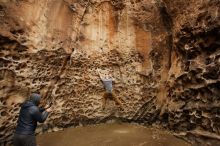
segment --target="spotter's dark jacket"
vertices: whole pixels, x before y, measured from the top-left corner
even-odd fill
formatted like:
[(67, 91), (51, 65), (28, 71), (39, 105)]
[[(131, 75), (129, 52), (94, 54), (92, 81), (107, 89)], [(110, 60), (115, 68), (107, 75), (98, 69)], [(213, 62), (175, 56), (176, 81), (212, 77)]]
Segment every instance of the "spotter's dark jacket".
[(35, 100), (29, 100), (23, 103), (20, 110), (19, 117), (17, 122), (17, 126), (15, 132), (16, 134), (29, 135), (34, 135), (36, 127), (37, 127), (37, 122), (43, 123), (46, 119), (48, 116), (48, 112), (44, 111), (46, 110), (42, 108), (40, 108), (37, 106), (39, 102), (37, 97), (37, 102), (35, 98)]

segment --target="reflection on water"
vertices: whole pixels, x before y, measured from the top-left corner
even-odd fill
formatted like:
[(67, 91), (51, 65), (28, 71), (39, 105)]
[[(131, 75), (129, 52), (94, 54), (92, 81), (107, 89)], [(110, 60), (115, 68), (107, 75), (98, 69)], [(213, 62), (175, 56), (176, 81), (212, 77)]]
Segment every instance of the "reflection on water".
[(113, 132), (118, 133), (122, 133), (120, 134), (125, 133), (129, 133), (129, 130), (114, 130)]
[(170, 134), (169, 133), (152, 128), (148, 128), (140, 126), (129, 124), (99, 124), (101, 125), (96, 125), (84, 127), (70, 128), (57, 132), (44, 134), (37, 137), (37, 139), (39, 146), (189, 146), (191, 145), (182, 140), (178, 139)]

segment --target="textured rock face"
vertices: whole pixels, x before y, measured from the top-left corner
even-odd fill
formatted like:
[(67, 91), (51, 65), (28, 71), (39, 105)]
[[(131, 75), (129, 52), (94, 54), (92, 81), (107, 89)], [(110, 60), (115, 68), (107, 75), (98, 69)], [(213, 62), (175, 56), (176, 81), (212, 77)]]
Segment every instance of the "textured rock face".
[[(132, 119), (135, 113), (149, 98), (156, 97), (157, 87), (156, 78), (152, 80), (151, 76), (159, 76), (159, 68), (163, 67), (163, 60), (162, 55), (159, 51), (161, 48), (166, 55), (166, 49), (163, 45), (163, 41), (167, 34), (165, 28), (161, 25), (162, 21), (159, 11), (154, 1), (82, 1), (42, 0), (40, 1), (20, 1), (12, 2), (7, 1), (1, 2), (2, 21), (1, 28), (1, 103), (1, 140), (5, 141), (10, 140), (17, 118), (19, 103), (25, 100), (28, 95), (31, 91), (39, 91), (44, 97), (44, 103), (48, 102), (52, 100), (55, 108), (47, 122), (43, 125), (44, 129), (55, 129), (87, 122), (98, 123), (111, 117), (118, 117), (128, 119)], [(116, 95), (121, 101), (123, 105), (124, 111), (118, 108), (114, 101), (108, 101), (105, 110), (102, 109), (102, 101), (105, 90), (96, 71), (99, 68), (103, 74), (107, 72), (111, 73), (115, 80), (114, 85), (114, 90)]]
[[(39, 91), (43, 96), (44, 103), (52, 101), (55, 108), (46, 123), (40, 126), (45, 130), (51, 130), (89, 122), (98, 123), (110, 118), (115, 117), (137, 122), (150, 124), (155, 123), (162, 125), (177, 132), (201, 129), (213, 133), (219, 134), (218, 118), (219, 79), (219, 25), (219, 1), (215, 0), (190, 1), (148, 0), (114, 0), (110, 1), (98, 0), (24, 0), (20, 1), (0, 0), (0, 7), (0, 109), (1, 118), (0, 123), (0, 140), (2, 144), (10, 141), (17, 118), (20, 103), (24, 101), (32, 91)], [(120, 110), (113, 100), (108, 101), (106, 109), (102, 110), (102, 99), (105, 91), (96, 71), (99, 67), (103, 73), (108, 72), (112, 74), (115, 80), (114, 87), (116, 95), (122, 102), (124, 110)], [(200, 135), (207, 136), (200, 131)]]
[[(220, 18), (219, 11), (220, 1), (195, 1), (191, 0), (189, 1), (179, 1), (177, 2), (165, 1), (167, 8), (167, 12), (171, 16), (173, 24), (172, 30), (173, 38), (172, 63), (169, 73), (169, 78), (167, 81), (167, 95), (166, 93), (167, 101), (166, 110), (164, 114), (165, 125), (174, 130), (181, 131), (189, 131), (194, 130), (193, 134), (208, 137), (217, 138), (213, 133), (219, 134), (219, 89), (220, 85), (219, 78), (219, 67), (220, 63), (219, 60), (220, 38), (219, 40), (220, 32)], [(220, 145), (216, 143), (209, 140), (210, 145)], [(196, 141), (201, 145), (207, 145), (202, 141)], [(203, 131), (209, 131), (210, 133), (205, 132)]]

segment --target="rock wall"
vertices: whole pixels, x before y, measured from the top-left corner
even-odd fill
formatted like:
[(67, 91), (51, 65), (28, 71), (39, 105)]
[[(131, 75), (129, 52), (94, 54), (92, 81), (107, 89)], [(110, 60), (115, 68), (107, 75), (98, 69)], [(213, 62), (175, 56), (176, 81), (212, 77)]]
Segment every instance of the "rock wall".
[[(166, 80), (159, 88), (157, 100), (150, 100), (141, 107), (135, 116), (135, 120), (140, 120), (141, 123), (146, 122), (150, 124), (154, 123), (158, 123), (167, 128), (177, 133), (179, 133), (178, 136), (183, 136), (195, 145), (202, 146), (211, 145), (215, 146), (220, 144), (219, 129), (219, 95), (220, 91), (219, 68), (220, 63), (219, 59), (220, 39), (220, 9), (219, 11), (220, 1), (214, 0), (211, 1), (207, 0), (196, 1), (198, 0), (181, 1), (183, 0), (175, 1), (163, 0), (165, 1), (159, 1), (159, 7), (163, 13), (163, 18), (167, 18), (164, 24), (169, 33), (170, 41), (171, 56), (170, 60), (171, 64), (167, 66), (168, 74), (166, 74)], [(158, 99), (161, 94), (165, 98), (162, 106), (160, 109), (154, 108), (158, 103)]]
[[(37, 0), (0, 0), (0, 113), (1, 117), (0, 124), (0, 144), (7, 144), (11, 139), (18, 115), (20, 104), (29, 96), (30, 92), (39, 91), (43, 97), (43, 104), (52, 101), (55, 108), (46, 123), (39, 126), (38, 133), (44, 131), (56, 131), (62, 128), (74, 125), (94, 123), (99, 123), (114, 117), (128, 121), (149, 124), (159, 124), (176, 132), (188, 132), (184, 134), (187, 138), (188, 134), (203, 136), (217, 134), (213, 137), (218, 137), (218, 129), (219, 57), (219, 1), (215, 0), (210, 1), (206, 0), (197, 1), (193, 0), (185, 1), (151, 0)], [(109, 100), (105, 109), (102, 109), (104, 89), (96, 70), (101, 68), (101, 73), (111, 73), (114, 78), (114, 92), (123, 104), (123, 110), (113, 101)], [(200, 130), (199, 134), (193, 130)], [(203, 131), (210, 131), (205, 135)]]
[[(38, 132), (45, 130), (55, 131), (61, 128), (76, 125), (90, 123), (99, 123), (112, 117), (116, 117), (126, 119), (132, 119), (136, 112), (145, 102), (151, 98), (155, 98), (157, 93), (157, 87), (160, 76), (161, 69), (166, 65), (167, 59), (162, 57), (167, 54), (166, 43), (163, 42), (167, 35), (166, 29), (161, 25), (162, 21), (159, 10), (154, 0), (134, 1), (104, 1), (98, 0), (94, 1), (48, 0), (30, 0), (24, 1), (1, 1), (1, 57), (1, 95), (1, 126), (0, 131), (2, 143), (10, 141), (18, 115), (19, 107), (20, 103), (26, 99), (31, 92), (36, 91), (40, 92), (43, 97), (44, 103), (52, 101), (55, 108), (46, 123), (40, 126)], [(101, 69), (101, 73), (110, 72), (114, 78), (114, 90), (116, 95), (123, 104), (123, 109), (120, 109), (118, 105), (113, 101), (109, 100), (106, 105), (106, 109), (103, 109), (103, 95), (105, 91), (97, 72), (97, 69)]]
[(220, 53), (219, 55), (220, 43), (220, 9), (219, 11), (220, 1), (215, 0), (211, 1), (206, 0), (198, 1), (194, 0), (173, 2), (164, 0), (168, 13), (172, 19), (173, 24), (172, 31), (173, 41), (171, 65), (169, 72), (169, 77), (167, 81), (167, 92), (166, 96), (167, 98), (166, 109), (163, 113), (163, 122), (165, 119), (164, 126), (176, 131), (188, 131), (185, 135), (192, 135), (192, 133), (198, 137), (208, 138), (204, 141), (194, 137), (192, 140), (199, 145), (220, 145), (214, 140), (219, 140), (218, 135), (220, 134), (219, 127), (219, 88), (220, 82), (219, 77)]

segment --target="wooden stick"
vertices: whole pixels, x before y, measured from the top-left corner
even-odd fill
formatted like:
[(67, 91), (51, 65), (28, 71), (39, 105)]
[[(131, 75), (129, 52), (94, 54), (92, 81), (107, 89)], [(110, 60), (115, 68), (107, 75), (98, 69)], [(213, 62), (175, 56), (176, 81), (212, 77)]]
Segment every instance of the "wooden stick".
[(175, 133), (174, 135), (180, 137), (178, 136), (182, 137), (186, 137), (188, 133), (189, 134), (190, 134), (204, 137), (212, 139), (220, 140), (220, 135), (213, 133), (205, 131), (199, 130), (194, 130), (192, 131), (188, 131), (179, 133)]
[(220, 135), (213, 133), (205, 131), (199, 130), (192, 130), (194, 131), (189, 131), (186, 133), (190, 133), (195, 135), (202, 136), (209, 138), (216, 139), (216, 140), (220, 140)]

